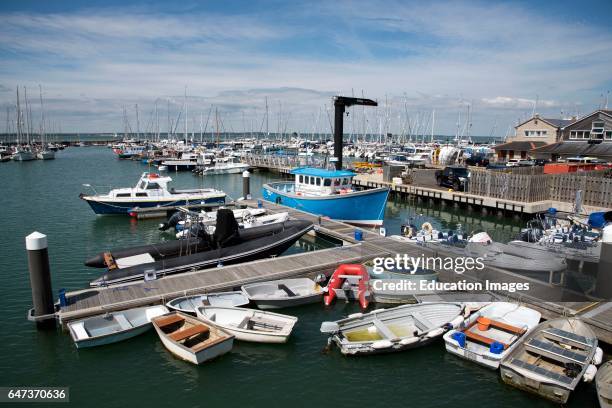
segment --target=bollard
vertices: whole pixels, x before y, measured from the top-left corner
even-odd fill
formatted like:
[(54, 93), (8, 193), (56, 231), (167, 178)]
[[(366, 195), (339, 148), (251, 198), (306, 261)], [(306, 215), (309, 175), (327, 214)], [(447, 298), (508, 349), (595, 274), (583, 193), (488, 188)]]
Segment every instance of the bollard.
[(596, 283), (596, 291), (598, 296), (606, 300), (612, 299), (612, 276), (610, 272), (612, 269), (612, 223), (609, 223), (603, 230), (601, 242), (601, 251), (598, 266), (598, 271)]
[(249, 200), (247, 199), (251, 199), (250, 188), (250, 174), (248, 170), (246, 170), (242, 173), (243, 181), (243, 198)]
[(29, 313), (29, 317), (36, 322), (39, 328), (50, 327), (54, 327), (55, 323), (54, 308), (47, 245), (47, 236), (38, 232), (34, 232), (26, 237), (26, 248), (28, 252), (28, 258), (29, 270), (33, 304), (33, 313)]

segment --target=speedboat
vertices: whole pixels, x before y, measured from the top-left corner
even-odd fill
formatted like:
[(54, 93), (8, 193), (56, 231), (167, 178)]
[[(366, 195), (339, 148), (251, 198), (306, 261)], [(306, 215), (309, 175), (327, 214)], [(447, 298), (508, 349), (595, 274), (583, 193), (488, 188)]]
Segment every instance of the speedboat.
[(500, 366), (502, 380), (506, 383), (517, 388), (533, 393), (558, 403), (565, 404), (571, 393), (586, 374), (592, 380), (597, 370), (593, 362), (597, 349), (597, 338), (591, 329), (581, 319), (564, 317), (547, 321), (540, 324), (530, 333), (525, 336), (522, 342), (503, 359)]
[[(215, 233), (211, 236), (201, 229), (199, 238), (195, 239), (191, 248), (189, 240), (180, 240), (167, 246), (173, 250), (168, 252), (165, 246), (150, 245), (103, 253), (88, 261), (91, 264), (99, 265), (100, 258), (108, 269), (101, 277), (90, 282), (90, 286), (95, 287), (141, 280), (153, 280), (167, 275), (180, 273), (197, 268), (202, 269), (260, 259), (281, 254), (290, 247), (303, 235), (314, 227), (310, 221), (297, 220), (240, 230), (231, 210), (222, 209), (218, 212)], [(178, 242), (178, 254), (175, 250)]]
[(522, 337), (530, 332), (539, 322), (541, 314), (534, 310), (517, 304), (505, 302), (496, 302), (482, 308), (471, 315), (462, 327), (447, 332), (444, 336), (445, 345), (447, 351), (465, 359), (473, 361), (488, 368), (497, 369), (502, 359), (516, 347)]
[(203, 176), (208, 175), (231, 174), (241, 173), (244, 171), (249, 169), (249, 164), (241, 163), (239, 159), (235, 157), (227, 157), (225, 158), (219, 158), (215, 159), (214, 165), (206, 165), (198, 166), (194, 171), (195, 173)]
[(136, 208), (143, 208), (186, 205), (191, 204), (224, 204), (226, 195), (223, 191), (211, 188), (205, 189), (185, 189), (177, 190), (173, 188), (169, 189), (168, 185), (172, 180), (172, 178), (154, 173), (144, 172), (135, 187), (113, 189), (106, 194), (98, 194), (90, 195), (80, 194), (80, 198), (86, 201), (96, 214), (129, 214), (130, 210)]
[(335, 322), (322, 322), (320, 332), (330, 334), (329, 343), (335, 343), (343, 355), (363, 355), (401, 351), (426, 345), (436, 340), (447, 331), (463, 323), (463, 306), (458, 303), (425, 303), (413, 305), (404, 305), (388, 309), (379, 309), (365, 314), (357, 313)]
[(298, 168), (291, 171), (296, 180), (263, 184), (263, 199), (313, 214), (352, 224), (376, 226), (382, 225), (389, 188), (381, 188), (359, 191), (354, 190), (352, 186), (352, 178), (356, 175), (352, 171), (344, 170), (329, 170), (314, 168)]

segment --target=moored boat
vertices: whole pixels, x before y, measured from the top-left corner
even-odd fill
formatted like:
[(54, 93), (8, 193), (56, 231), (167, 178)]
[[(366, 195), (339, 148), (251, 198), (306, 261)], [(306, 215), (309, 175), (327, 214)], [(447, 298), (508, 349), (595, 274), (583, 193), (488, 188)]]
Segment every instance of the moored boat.
[(243, 285), (241, 289), (245, 296), (253, 302), (261, 309), (274, 309), (297, 306), (320, 302), (324, 292), (319, 284), (308, 278), (295, 278), (293, 279), (284, 279), (272, 281), (254, 283)]
[(539, 322), (541, 314), (534, 310), (517, 304), (505, 302), (496, 302), (482, 308), (470, 316), (462, 327), (447, 332), (444, 336), (446, 350), (453, 354), (492, 369), (497, 369), (502, 359), (518, 345), (521, 338), (532, 330)]
[(157, 305), (159, 306), (143, 307), (109, 313), (102, 315), (90, 317), (68, 323), (67, 326), (73, 340), (77, 348), (85, 348), (104, 345), (114, 343), (134, 337), (145, 332), (151, 328), (151, 319), (169, 312), (165, 306)]
[(299, 168), (292, 171), (295, 176), (295, 182), (276, 182), (263, 185), (263, 199), (317, 215), (352, 224), (381, 226), (383, 221), (386, 203), (389, 192), (389, 188), (381, 188), (359, 191), (354, 190), (352, 186), (352, 178), (356, 175), (352, 171), (342, 170), (333, 171), (314, 168)]
[(144, 172), (135, 187), (114, 189), (106, 194), (99, 194), (89, 195), (81, 194), (80, 198), (88, 203), (96, 214), (121, 214), (128, 215), (132, 208), (142, 208), (172, 206), (177, 206), (189, 204), (210, 204), (217, 203), (222, 205), (225, 201), (226, 194), (222, 191), (210, 188), (206, 189), (187, 189), (177, 190), (168, 188), (168, 184), (173, 180), (169, 177)]
[(596, 381), (596, 386), (598, 394), (599, 402), (601, 408), (612, 408), (612, 361), (608, 361), (599, 368), (595, 379)]
[(417, 303), (415, 296), (421, 294), (434, 293), (429, 290), (423, 290), (420, 288), (421, 282), (433, 282), (438, 280), (438, 274), (435, 270), (420, 268), (414, 268), (404, 269), (398, 268), (386, 269), (377, 274), (372, 267), (368, 267), (367, 270), (370, 277), (369, 284), (371, 295), (374, 302), (379, 303)]
[(200, 306), (220, 306), (224, 307), (239, 306), (243, 306), (249, 304), (249, 299), (240, 291), (234, 291), (230, 292), (224, 292), (193, 295), (176, 298), (166, 303), (166, 305), (169, 309), (195, 315), (196, 313), (196, 308)]
[(500, 367), (502, 380), (506, 383), (515, 387), (541, 396), (555, 402), (566, 403), (571, 393), (588, 371), (596, 370), (595, 366), (591, 365), (597, 350), (597, 338), (590, 328), (578, 318), (558, 318), (541, 323), (518, 344), (502, 361)]
[(237, 340), (253, 342), (268, 343), (286, 343), (298, 319), (294, 317), (271, 312), (248, 309), (228, 307), (201, 306), (196, 309), (196, 313), (199, 318), (211, 324), (219, 327), (235, 336)]
[(152, 323), (160, 339), (165, 347), (173, 354), (179, 358), (194, 364), (201, 364), (227, 353), (231, 350), (233, 346), (234, 336), (224, 330), (212, 325), (208, 325), (196, 318), (180, 312), (172, 312), (154, 319)]
[(362, 265), (356, 264), (343, 264), (338, 267), (332, 275), (326, 287), (327, 292), (323, 298), (325, 305), (328, 306), (337, 298), (347, 300), (358, 300), (363, 309), (367, 308), (370, 300), (369, 281), (369, 275), (366, 268)]
[(393, 308), (376, 310), (364, 314), (358, 313), (347, 318), (334, 322), (323, 322), (320, 329), (322, 333), (330, 334), (330, 342), (335, 343), (344, 355), (363, 355), (394, 352), (423, 346), (434, 341), (452, 328), (457, 327), (464, 321), (462, 314), (464, 308), (458, 303), (423, 303), (425, 304), (404, 305)]

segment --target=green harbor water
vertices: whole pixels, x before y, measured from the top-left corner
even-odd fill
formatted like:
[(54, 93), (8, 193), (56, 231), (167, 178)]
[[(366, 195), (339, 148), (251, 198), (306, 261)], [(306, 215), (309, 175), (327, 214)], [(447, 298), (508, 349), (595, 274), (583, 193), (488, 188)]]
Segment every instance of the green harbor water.
[[(178, 360), (165, 350), (153, 331), (125, 342), (79, 352), (73, 345), (69, 335), (58, 330), (38, 331), (25, 317), (31, 301), (24, 237), (34, 230), (47, 234), (54, 290), (83, 288), (101, 272), (82, 266), (87, 257), (109, 248), (156, 242), (167, 238), (157, 230), (158, 220), (135, 221), (125, 217), (97, 217), (78, 196), (85, 183), (118, 187), (133, 185), (147, 167), (139, 162), (118, 161), (109, 149), (102, 147), (74, 147), (57, 153), (56, 160), (0, 163), (0, 175), (3, 185), (0, 202), (3, 223), (0, 232), (1, 263), (0, 270), (1, 303), (4, 316), (1, 329), (0, 386), (70, 386), (71, 405), (109, 407), (132, 406), (223, 407), (313, 406), (374, 407), (462, 407), (487, 406), (524, 408), (554, 406), (539, 398), (504, 385), (497, 374), (446, 353), (442, 341), (421, 349), (386, 355), (356, 358), (343, 357), (336, 349), (323, 353), (327, 338), (318, 331), (323, 320), (336, 320), (358, 310), (354, 304), (337, 303), (330, 308), (314, 305), (284, 311), (298, 317), (299, 321), (289, 342), (281, 345), (236, 343), (231, 353), (199, 367)], [(459, 222), (467, 230), (487, 230), (496, 240), (508, 240), (520, 230), (522, 222), (469, 214), (463, 211), (424, 205), (420, 207), (391, 200), (387, 206), (386, 226), (391, 234), (398, 233), (400, 224), (412, 216), (419, 223), (430, 220), (437, 228), (454, 229)], [(216, 186), (235, 198), (241, 195), (242, 181), (239, 174), (199, 178), (187, 173), (172, 174), (176, 187)], [(580, 384), (570, 400), (570, 407), (596, 407), (597, 403), (594, 385)], [(251, 180), (253, 193), (259, 197), (261, 184), (277, 177), (267, 173), (254, 173)], [(289, 251), (303, 251), (326, 243), (301, 241)]]

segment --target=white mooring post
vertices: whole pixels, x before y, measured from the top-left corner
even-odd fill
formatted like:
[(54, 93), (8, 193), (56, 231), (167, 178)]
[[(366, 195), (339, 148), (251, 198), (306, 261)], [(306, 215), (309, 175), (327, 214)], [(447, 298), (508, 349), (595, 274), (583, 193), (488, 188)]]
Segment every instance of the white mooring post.
[(55, 327), (54, 304), (51, 284), (50, 267), (49, 265), (47, 236), (38, 232), (33, 232), (25, 238), (28, 255), (28, 262), (33, 304), (33, 308), (28, 315), (29, 319), (35, 321), (39, 328), (50, 327)]
[(597, 295), (602, 298), (608, 300), (612, 299), (612, 223), (608, 223), (607, 227), (604, 227), (601, 242), (601, 250), (598, 268), (596, 287)]
[(243, 198), (248, 200), (251, 199), (250, 188), (250, 174), (248, 170), (246, 170), (242, 173), (243, 181)]

